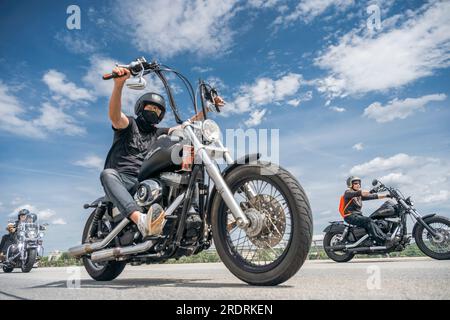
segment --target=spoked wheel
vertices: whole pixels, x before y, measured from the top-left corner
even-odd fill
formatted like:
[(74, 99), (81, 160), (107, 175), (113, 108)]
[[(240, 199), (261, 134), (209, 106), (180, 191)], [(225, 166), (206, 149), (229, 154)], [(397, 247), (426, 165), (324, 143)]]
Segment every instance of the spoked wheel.
[(5, 274), (6, 273), (11, 273), (14, 269), (13, 267), (3, 266), (3, 268), (2, 268)]
[[(235, 168), (225, 179), (241, 209), (250, 221), (250, 227), (246, 230), (239, 228), (231, 212), (219, 196), (215, 198), (212, 207), (212, 223), (214, 242), (220, 257), (229, 270), (240, 279), (250, 284), (257, 285), (276, 285), (285, 281), (294, 275), (304, 263), (310, 248), (312, 235), (312, 221), (310, 205), (302, 188), (296, 179), (285, 170), (280, 168), (277, 172), (271, 175), (261, 175), (263, 165), (246, 165)], [(252, 196), (246, 190), (247, 185), (257, 194)]]
[(433, 216), (425, 220), (426, 223), (437, 232), (437, 236), (435, 237), (431, 234), (422, 225), (418, 225), (414, 236), (417, 244), (421, 251), (430, 257), (436, 259), (441, 260), (445, 260), (450, 259), (450, 220), (444, 217), (437, 216)]
[[(343, 244), (342, 234), (343, 233), (330, 231), (325, 234), (323, 241), (323, 246), (326, 247), (330, 247)], [(351, 260), (354, 256), (354, 253), (347, 252), (343, 251), (334, 251), (325, 249), (325, 252), (329, 258), (336, 262), (347, 262)]]
[[(121, 274), (124, 269), (126, 265), (126, 261), (109, 261), (97, 263), (92, 261), (89, 257), (83, 257), (83, 263), (87, 272), (94, 280), (101, 281), (110, 281), (114, 279)], [(101, 241), (98, 237), (99, 234), (105, 234), (110, 233), (112, 229), (108, 222), (102, 218), (96, 223), (93, 223), (96, 212), (95, 210), (89, 218), (86, 224), (83, 234), (83, 243)]]

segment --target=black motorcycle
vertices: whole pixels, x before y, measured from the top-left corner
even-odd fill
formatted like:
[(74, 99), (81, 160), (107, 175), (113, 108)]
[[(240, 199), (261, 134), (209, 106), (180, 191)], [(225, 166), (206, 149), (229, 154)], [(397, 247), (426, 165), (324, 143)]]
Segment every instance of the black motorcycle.
[[(152, 147), (141, 167), (134, 197), (145, 213), (152, 204), (159, 203), (165, 210), (166, 222), (161, 235), (142, 238), (136, 226), (127, 219), (122, 219), (120, 213), (106, 197), (100, 198), (84, 208), (95, 208), (86, 222), (81, 245), (68, 250), (72, 256), (81, 257), (88, 273), (94, 280), (107, 281), (116, 278), (128, 263), (134, 265), (156, 263), (169, 259), (198, 254), (212, 245), (212, 239), (222, 261), (236, 277), (252, 285), (276, 285), (287, 280), (297, 272), (307, 257), (312, 238), (312, 217), (309, 202), (302, 187), (292, 174), (282, 168), (259, 160), (260, 154), (247, 155), (235, 161), (220, 140), (220, 128), (214, 121), (207, 119), (200, 121), (182, 121), (165, 74), (171, 72), (181, 79), (190, 95), (195, 113), (197, 109), (198, 91), (203, 114), (208, 107), (213, 111), (220, 112), (216, 103), (217, 91), (208, 84), (200, 80), (196, 92), (186, 77), (176, 71), (156, 62), (149, 63), (142, 57), (128, 65), (121, 66), (129, 69), (137, 81), (127, 84), (129, 88), (140, 89), (145, 87), (144, 75), (154, 73), (163, 83), (176, 122), (183, 125), (183, 129), (174, 131), (170, 136), (159, 137)], [(215, 159), (224, 159), (228, 166), (221, 172)], [(111, 79), (117, 75), (107, 74), (103, 79)]]
[(410, 244), (411, 238), (408, 234), (407, 225), (407, 215), (411, 216), (416, 222), (413, 228), (412, 232), (415, 242), (421, 251), (428, 256), (435, 259), (442, 260), (450, 259), (450, 219), (434, 214), (430, 214), (422, 217), (415, 208), (411, 197), (405, 198), (400, 190), (386, 186), (376, 179), (371, 183), (374, 187), (370, 193), (388, 192), (394, 201), (387, 201), (370, 216), (381, 229), (386, 234), (390, 237), (394, 245), (389, 247), (375, 245), (373, 240), (369, 236), (364, 228), (353, 226), (341, 221), (332, 222), (323, 232), (326, 232), (323, 242), (324, 249), (329, 258), (337, 262), (347, 262), (351, 260), (355, 254), (384, 254), (396, 251), (402, 251)]

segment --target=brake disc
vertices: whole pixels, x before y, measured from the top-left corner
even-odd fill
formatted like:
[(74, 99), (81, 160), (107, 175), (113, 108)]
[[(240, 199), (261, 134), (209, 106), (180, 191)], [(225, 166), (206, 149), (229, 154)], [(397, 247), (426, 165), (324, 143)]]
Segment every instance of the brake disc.
[(248, 228), (251, 230), (247, 230), (247, 235), (252, 243), (259, 248), (272, 248), (281, 242), (285, 233), (286, 223), (286, 218), (284, 210), (279, 201), (272, 196), (263, 194), (264, 195), (257, 195), (249, 201), (251, 208), (245, 212), (251, 222), (255, 223), (253, 228)]

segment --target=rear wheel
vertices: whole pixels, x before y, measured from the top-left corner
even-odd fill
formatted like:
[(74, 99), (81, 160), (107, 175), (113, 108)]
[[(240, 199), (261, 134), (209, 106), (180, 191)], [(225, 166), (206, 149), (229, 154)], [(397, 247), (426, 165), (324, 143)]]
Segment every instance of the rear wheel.
[(37, 250), (35, 249), (29, 249), (27, 253), (27, 257), (26, 261), (21, 267), (22, 272), (27, 273), (31, 271), (35, 262), (36, 262), (37, 254)]
[[(83, 263), (85, 268), (88, 273), (94, 280), (99, 281), (110, 281), (114, 279), (120, 275), (126, 266), (126, 262), (122, 261), (110, 261), (98, 263), (93, 262), (89, 257), (83, 257)], [(102, 219), (94, 225), (93, 224), (96, 211), (94, 211), (90, 216), (85, 226), (82, 241), (83, 243), (99, 241), (102, 239), (97, 239), (96, 234), (98, 234), (98, 228), (103, 229), (99, 231), (106, 233), (111, 231), (111, 227)]]
[(14, 268), (12, 267), (3, 266), (3, 271), (6, 273), (10, 273), (12, 272)]
[[(354, 256), (355, 254), (350, 252), (340, 251), (334, 251), (325, 249), (325, 252), (329, 258), (336, 262), (347, 262), (351, 260)], [(325, 234), (323, 241), (323, 244), (324, 248), (329, 247), (336, 246), (334, 245), (342, 244), (342, 232), (330, 231)]]
[[(237, 167), (224, 178), (235, 199), (251, 222), (250, 228), (245, 231), (237, 226), (234, 217), (218, 193), (213, 201), (211, 215), (214, 243), (222, 261), (233, 274), (241, 280), (253, 285), (277, 285), (287, 280), (295, 274), (303, 264), (308, 254), (312, 238), (312, 216), (309, 202), (304, 191), (297, 180), (288, 172), (280, 167), (277, 171), (269, 174), (267, 165), (261, 163), (256, 165), (250, 164)], [(257, 195), (252, 198), (243, 190), (245, 185), (251, 186)]]
[(417, 225), (415, 235), (414, 235), (416, 243), (421, 251), (430, 257), (439, 260), (446, 260), (450, 259), (450, 220), (444, 217), (439, 216), (435, 216), (425, 219), (425, 222), (438, 233), (438, 237), (433, 237), (421, 224)]

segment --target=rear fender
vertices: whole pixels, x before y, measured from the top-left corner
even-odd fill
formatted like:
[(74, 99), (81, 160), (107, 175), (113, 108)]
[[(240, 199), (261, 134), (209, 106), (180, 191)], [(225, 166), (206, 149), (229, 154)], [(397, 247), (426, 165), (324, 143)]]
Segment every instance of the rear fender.
[(326, 228), (322, 231), (326, 233), (331, 232), (344, 232), (344, 231), (347, 226), (341, 221), (337, 221), (335, 222), (331, 222), (331, 224), (326, 227)]

